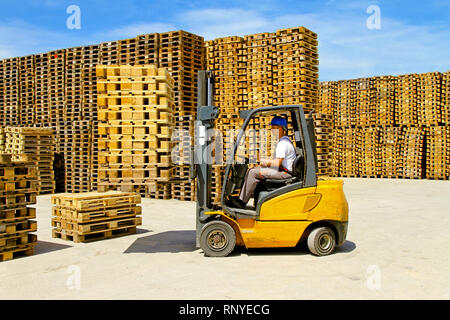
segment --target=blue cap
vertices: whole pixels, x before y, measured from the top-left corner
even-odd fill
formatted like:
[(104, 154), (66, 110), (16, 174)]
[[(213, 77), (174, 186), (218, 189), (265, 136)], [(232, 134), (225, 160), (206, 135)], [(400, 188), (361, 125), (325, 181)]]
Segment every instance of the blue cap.
[(271, 125), (277, 125), (285, 127), (287, 127), (287, 123), (286, 119), (280, 116), (275, 116), (272, 120), (270, 124)]

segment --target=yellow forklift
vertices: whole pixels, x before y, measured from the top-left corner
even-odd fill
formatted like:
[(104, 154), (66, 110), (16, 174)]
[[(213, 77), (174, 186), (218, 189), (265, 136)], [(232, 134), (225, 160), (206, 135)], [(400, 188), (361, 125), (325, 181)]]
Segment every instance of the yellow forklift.
[[(220, 205), (213, 205), (211, 200), (212, 148), (212, 131), (215, 120), (218, 116), (218, 108), (213, 105), (213, 91), (214, 79), (211, 71), (199, 71), (198, 76), (198, 110), (195, 131), (195, 142), (192, 156), (191, 177), (197, 179), (196, 230), (196, 245), (201, 248), (206, 256), (221, 257), (229, 255), (237, 245), (248, 248), (295, 247), (305, 241), (311, 253), (318, 256), (330, 255), (337, 246), (343, 245), (346, 238), (348, 223), (348, 205), (343, 190), (343, 181), (338, 179), (318, 179), (316, 175), (317, 160), (313, 117), (306, 118), (301, 105), (273, 106), (241, 111), (240, 116), (244, 121), (226, 163), (223, 181)], [(237, 150), (243, 140), (252, 120), (259, 116), (274, 115), (289, 115), (293, 127), (296, 153), (291, 177), (283, 180), (265, 180), (260, 182), (254, 194), (254, 202), (252, 207), (239, 208), (232, 205), (230, 199), (234, 193), (242, 187), (249, 165), (248, 157), (240, 158)]]

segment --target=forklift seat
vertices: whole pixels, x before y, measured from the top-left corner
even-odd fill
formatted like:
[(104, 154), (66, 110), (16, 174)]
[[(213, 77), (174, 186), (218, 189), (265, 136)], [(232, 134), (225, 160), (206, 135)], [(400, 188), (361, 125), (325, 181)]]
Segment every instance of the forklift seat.
[(304, 170), (304, 158), (302, 154), (299, 154), (295, 159), (293, 163), (293, 172), (291, 177), (284, 179), (266, 179), (261, 181), (256, 188), (254, 192), (254, 199), (255, 203), (257, 203), (261, 192), (273, 191), (274, 190), (293, 183), (298, 182), (303, 180)]
[(304, 162), (303, 155), (298, 155), (295, 159), (293, 163), (293, 169), (292, 176), (288, 178), (284, 179), (266, 179), (260, 183), (263, 183), (267, 186), (272, 189), (281, 187), (294, 182), (301, 180), (303, 173)]

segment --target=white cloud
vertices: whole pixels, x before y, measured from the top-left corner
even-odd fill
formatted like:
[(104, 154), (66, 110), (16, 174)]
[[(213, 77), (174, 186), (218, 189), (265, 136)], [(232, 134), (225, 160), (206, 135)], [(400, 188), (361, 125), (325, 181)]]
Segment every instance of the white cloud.
[(56, 30), (52, 30), (36, 26), (20, 20), (14, 20), (0, 23), (0, 59), (39, 53), (46, 52), (58, 49), (91, 44), (134, 37), (138, 35), (149, 33), (170, 31), (178, 29), (174, 25), (162, 23), (142, 23), (134, 24), (118, 28), (112, 30), (93, 33), (87, 36), (78, 34), (74, 31), (63, 28)]
[(33, 25), (20, 20), (12, 20), (10, 21), (0, 23), (0, 52), (2, 58), (9, 57), (20, 56), (43, 52), (61, 48), (61, 44), (65, 44), (62, 46), (67, 46), (67, 36), (63, 32), (50, 30)]
[(382, 30), (369, 30), (366, 26), (367, 13), (361, 5), (357, 4), (349, 9), (348, 5), (335, 1), (323, 7), (323, 11), (305, 14), (287, 14), (270, 17), (256, 9), (248, 10), (239, 8), (223, 9), (203, 9), (186, 11), (178, 14), (169, 22), (139, 22), (109, 30), (95, 32), (86, 37), (79, 36), (75, 33), (69, 33), (65, 30), (54, 31), (28, 24), (22, 21), (9, 21), (0, 23), (0, 58), (30, 54), (78, 45), (91, 44), (134, 37), (140, 34), (169, 31), (183, 29), (204, 36), (207, 40), (219, 37), (235, 35), (243, 35), (261, 32), (270, 32), (283, 28), (299, 26), (305, 26), (318, 34), (319, 40), (320, 80), (336, 80), (388, 74), (396, 75), (415, 72), (446, 71), (450, 69), (450, 30), (449, 26), (423, 25), (415, 25), (385, 16), (381, 7)]
[(423, 25), (411, 25), (402, 21), (382, 16), (382, 30), (369, 30), (366, 26), (366, 20), (368, 16), (363, 5), (357, 4), (347, 13), (322, 12), (306, 14), (296, 14), (282, 15), (271, 18), (264, 16), (256, 10), (229, 9), (193, 10), (180, 16), (180, 20), (188, 29), (209, 39), (233, 35), (242, 35), (263, 32), (270, 32), (283, 28), (299, 26), (305, 26), (318, 34), (319, 44), (320, 77), (322, 81), (327, 80), (336, 80), (388, 74), (394, 75), (418, 72), (445, 71), (450, 69), (450, 33), (449, 29)]

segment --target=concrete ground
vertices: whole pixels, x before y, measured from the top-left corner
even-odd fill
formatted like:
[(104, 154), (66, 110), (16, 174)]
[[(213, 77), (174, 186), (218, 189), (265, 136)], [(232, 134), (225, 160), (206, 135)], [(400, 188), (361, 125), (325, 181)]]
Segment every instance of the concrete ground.
[(84, 244), (51, 238), (51, 211), (50, 196), (39, 196), (37, 206), (38, 235), (39, 241), (34, 255), (0, 263), (0, 299), (450, 299), (450, 181), (345, 179), (344, 187), (350, 207), (348, 240), (334, 255), (319, 258), (311, 255), (305, 250), (291, 249), (238, 250), (227, 258), (206, 258), (200, 249), (195, 249), (195, 202), (186, 202), (143, 199), (143, 224), (136, 235)]

